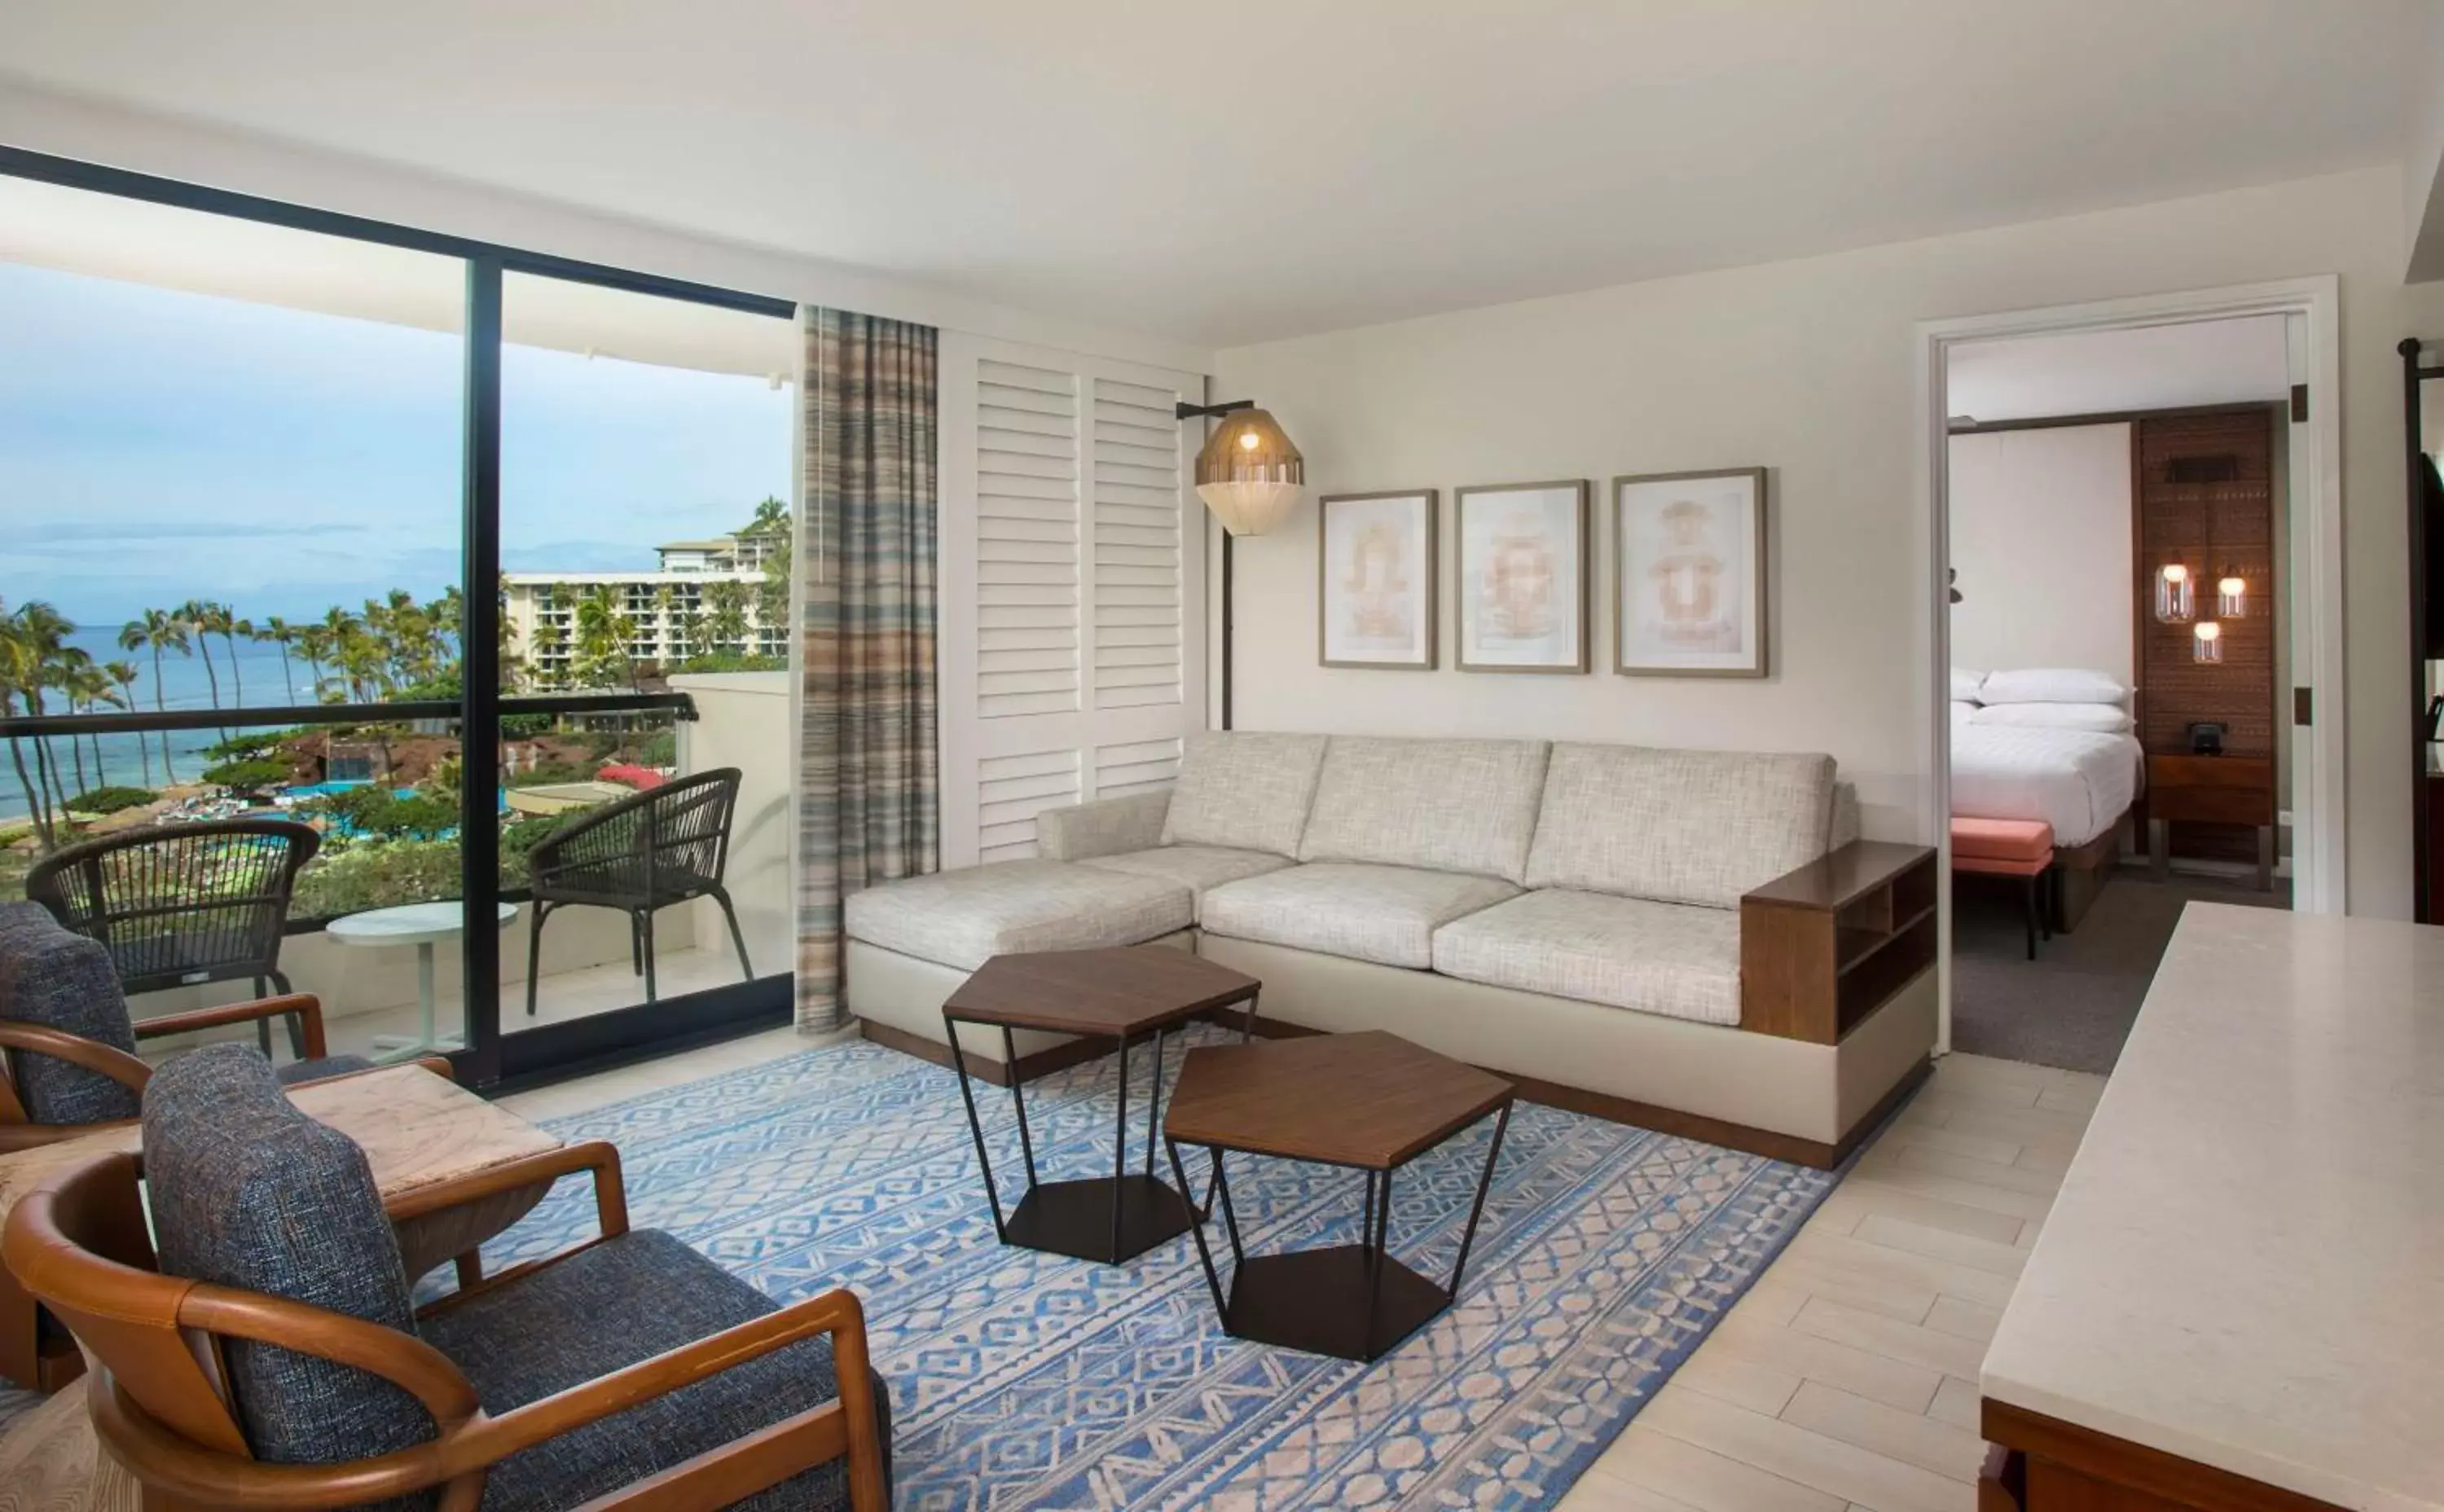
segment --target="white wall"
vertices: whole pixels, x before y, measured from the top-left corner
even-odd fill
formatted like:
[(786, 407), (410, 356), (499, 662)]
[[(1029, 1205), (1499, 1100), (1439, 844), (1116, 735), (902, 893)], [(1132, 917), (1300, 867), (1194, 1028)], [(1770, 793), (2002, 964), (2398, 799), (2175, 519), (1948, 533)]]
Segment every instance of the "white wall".
[[(1464, 484), (1760, 465), (1773, 469), (1774, 676), (1763, 682), (1324, 671), (1315, 664), (1315, 509), (1311, 501), (1277, 534), (1238, 544), (1235, 723), (1249, 728), (1543, 735), (1673, 744), (1830, 750), (1857, 782), (1876, 833), (1911, 835), (1934, 782), (1919, 734), (1930, 712), (1914, 634), (1924, 593), (1913, 497), (1914, 322), (2328, 272), (2341, 276), (2349, 705), (2349, 902), (2354, 911), (2405, 916), (2409, 907), (2410, 718), (2401, 391), (2393, 345), (2402, 335), (2444, 335), (2444, 289), (2401, 286), (2402, 175), (2386, 168), (1793, 262), (1679, 278), (1226, 351), (1218, 356), (1214, 392), (1267, 404), (1306, 453), (1310, 494), (1412, 487), (1446, 489)], [(1612, 630), (1600, 577), (1594, 631)]]
[(2039, 667), (2090, 668), (2109, 672), (2127, 686), (2134, 682), (2131, 426), (2113, 424), (2003, 431), (1950, 438), (1950, 545), (1962, 600), (1952, 608), (1953, 662), (1976, 671)]
[[(677, 724), (679, 773), (689, 775), (724, 766), (738, 766), (742, 775), (725, 878), (756, 974), (764, 976), (790, 969), (795, 958), (796, 894), (789, 877), (796, 743), (791, 727), (791, 686), (787, 673), (774, 672), (676, 675), (668, 680), (672, 690), (694, 697), (698, 718)], [(719, 953), (731, 949), (726, 922), (717, 904), (708, 897), (693, 903), (694, 939), (700, 948)]]

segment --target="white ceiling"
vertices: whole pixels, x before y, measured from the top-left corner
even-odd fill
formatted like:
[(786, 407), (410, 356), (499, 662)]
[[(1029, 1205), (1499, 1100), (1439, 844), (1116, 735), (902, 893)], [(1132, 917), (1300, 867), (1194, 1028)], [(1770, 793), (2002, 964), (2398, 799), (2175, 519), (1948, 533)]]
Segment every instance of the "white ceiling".
[(1947, 412), (1983, 422), (2279, 400), (2290, 391), (2283, 317), (2266, 316), (1972, 343), (1950, 349), (1947, 367)]
[(2304, 176), (2396, 159), (2421, 0), (1242, 0), (1221, 8), (1120, 0), (531, 0), (316, 6), (297, 0), (10, 0), (0, 70), (40, 86), (313, 144), (729, 239), (849, 263), (1023, 307), (1222, 344)]

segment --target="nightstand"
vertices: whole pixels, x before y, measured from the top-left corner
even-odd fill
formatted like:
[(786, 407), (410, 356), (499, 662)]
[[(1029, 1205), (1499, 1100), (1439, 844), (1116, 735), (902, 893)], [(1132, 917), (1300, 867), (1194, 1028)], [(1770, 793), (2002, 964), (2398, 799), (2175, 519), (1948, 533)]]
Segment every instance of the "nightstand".
[(2172, 821), (2249, 826), (2257, 831), (2257, 881), (2261, 891), (2271, 891), (2276, 841), (2276, 806), (2274, 763), (2263, 758), (2152, 754), (2147, 758), (2148, 790), (2146, 794), (2151, 860), (2157, 879), (2168, 876), (2170, 857), (2169, 825)]

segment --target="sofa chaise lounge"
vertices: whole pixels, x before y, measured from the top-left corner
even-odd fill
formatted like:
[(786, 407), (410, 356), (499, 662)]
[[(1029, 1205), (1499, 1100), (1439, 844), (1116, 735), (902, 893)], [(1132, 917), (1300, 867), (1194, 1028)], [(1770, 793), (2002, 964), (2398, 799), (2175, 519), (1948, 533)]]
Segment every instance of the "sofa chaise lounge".
[[(1354, 737), (1233, 731), (1192, 737), (1174, 788), (1045, 811), (1038, 816), (1038, 856), (875, 886), (845, 901), (847, 1000), (869, 1038), (948, 1063), (941, 1003), (972, 969), (996, 953), (1165, 942), (1258, 976), (1270, 1033), (1381, 1028), (1518, 1079), (1530, 1098), (1812, 1164), (1833, 1164), (1925, 1070), (1935, 1036), (1934, 853), (1857, 839), (1856, 808), (1826, 755), (1711, 752), (1572, 743)], [(1000, 1037), (961, 1032), (972, 1067), (998, 1079), (1033, 1077), (1101, 1047), (1022, 1033), (1009, 1068)]]

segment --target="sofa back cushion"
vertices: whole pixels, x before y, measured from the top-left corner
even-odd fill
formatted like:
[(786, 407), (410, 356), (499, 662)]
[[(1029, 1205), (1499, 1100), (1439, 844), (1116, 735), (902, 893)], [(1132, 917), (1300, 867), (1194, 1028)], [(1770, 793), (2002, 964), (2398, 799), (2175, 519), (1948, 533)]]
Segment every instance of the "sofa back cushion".
[(1745, 893), (1824, 854), (1834, 817), (1834, 761), (1827, 755), (1718, 752), (1560, 743), (1553, 749), (1525, 881), (1531, 888), (1563, 887), (1676, 903), (1735, 909)]
[(1518, 883), (1525, 873), (1549, 747), (1543, 742), (1333, 737), (1324, 758), (1314, 804), (1298, 855), (1302, 861), (1349, 861), (1494, 876)]
[(1209, 731), (1188, 736), (1180, 773), (1173, 791), (1161, 836), (1164, 845), (1209, 845), (1296, 856), (1326, 748), (1325, 736), (1255, 731)]

